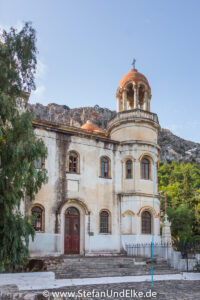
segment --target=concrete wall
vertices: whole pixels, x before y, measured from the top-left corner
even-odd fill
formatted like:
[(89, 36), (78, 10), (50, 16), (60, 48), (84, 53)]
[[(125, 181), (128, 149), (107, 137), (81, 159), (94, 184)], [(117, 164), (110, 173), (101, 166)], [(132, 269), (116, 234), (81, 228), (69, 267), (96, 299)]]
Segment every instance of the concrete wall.
[(52, 256), (61, 255), (61, 235), (59, 234), (39, 233), (36, 233), (34, 240), (30, 239), (29, 246), (30, 255), (33, 256)]

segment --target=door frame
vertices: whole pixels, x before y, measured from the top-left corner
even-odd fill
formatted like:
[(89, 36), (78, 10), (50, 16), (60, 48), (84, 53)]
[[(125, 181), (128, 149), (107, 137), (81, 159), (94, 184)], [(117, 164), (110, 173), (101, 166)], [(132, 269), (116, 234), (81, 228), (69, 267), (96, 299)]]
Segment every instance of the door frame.
[[(64, 232), (64, 253), (65, 255), (76, 254), (80, 254), (80, 211), (75, 207), (78, 211), (79, 214), (77, 215), (67, 215), (66, 213), (67, 209), (71, 208), (69, 207), (73, 207), (75, 206), (70, 206), (66, 209), (65, 214), (65, 218), (64, 227), (65, 225)], [(74, 224), (72, 225), (73, 224), (71, 223), (75, 221), (72, 221), (71, 222), (72, 218), (74, 220), (75, 218), (78, 219), (78, 244), (79, 242), (78, 249), (78, 253), (77, 253), (74, 251), (73, 251), (69, 253), (66, 252), (65, 244), (66, 232), (66, 223), (67, 217), (70, 221), (70, 223), (69, 227), (70, 226), (69, 230), (70, 234), (72, 229), (71, 226), (73, 226), (75, 224), (73, 223)]]
[(77, 201), (74, 199), (70, 200), (68, 200), (62, 207), (60, 213), (61, 218), (60, 219), (60, 225), (59, 225), (61, 232), (61, 244), (62, 254), (66, 253), (65, 252), (64, 242), (65, 234), (65, 214), (66, 210), (70, 207), (74, 207), (78, 209), (79, 210), (80, 220), (80, 255), (84, 255), (85, 253), (85, 222), (87, 222), (87, 213), (84, 207), (84, 204), (83, 206), (79, 204), (80, 200)]

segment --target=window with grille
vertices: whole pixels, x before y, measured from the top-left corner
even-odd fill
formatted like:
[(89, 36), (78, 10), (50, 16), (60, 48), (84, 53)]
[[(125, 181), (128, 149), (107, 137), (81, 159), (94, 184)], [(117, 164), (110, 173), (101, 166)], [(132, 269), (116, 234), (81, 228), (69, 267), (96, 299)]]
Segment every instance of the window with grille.
[(69, 207), (66, 211), (66, 214), (69, 215), (79, 215), (79, 212), (77, 208), (73, 207)]
[(44, 158), (43, 160), (40, 156), (40, 158), (34, 161), (34, 165), (36, 169), (41, 169), (45, 167), (45, 163)]
[(106, 211), (102, 211), (100, 214), (100, 233), (109, 233), (109, 213)]
[(132, 177), (132, 161), (131, 160), (127, 160), (126, 163), (126, 177), (127, 179), (131, 179)]
[(72, 173), (78, 173), (78, 154), (75, 152), (71, 151), (69, 154), (69, 172)]
[(102, 157), (101, 160), (101, 177), (108, 178), (109, 176), (109, 159), (106, 157)]
[(147, 158), (143, 158), (141, 163), (142, 171), (142, 179), (150, 179), (150, 163), (148, 159)]
[(43, 210), (42, 208), (38, 206), (34, 206), (31, 211), (32, 215), (33, 217), (34, 215), (33, 226), (36, 232), (37, 231), (43, 231)]
[(142, 217), (142, 233), (145, 234), (151, 234), (151, 213), (147, 211), (144, 211), (142, 214), (141, 219)]

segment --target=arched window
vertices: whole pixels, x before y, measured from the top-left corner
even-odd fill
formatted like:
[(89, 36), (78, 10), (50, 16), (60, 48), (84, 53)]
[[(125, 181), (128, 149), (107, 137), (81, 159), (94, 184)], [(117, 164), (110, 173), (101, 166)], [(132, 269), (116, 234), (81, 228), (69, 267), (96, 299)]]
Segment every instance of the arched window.
[(68, 215), (79, 215), (79, 212), (77, 208), (73, 207), (69, 207), (66, 211), (65, 214)]
[(100, 233), (109, 233), (109, 213), (106, 211), (101, 211), (100, 214)]
[(127, 179), (131, 179), (132, 177), (132, 159), (131, 161), (130, 159), (126, 161), (126, 177)]
[(108, 178), (110, 177), (110, 163), (109, 158), (106, 157), (102, 157), (101, 160), (101, 177)]
[(35, 231), (39, 232), (40, 231), (44, 231), (44, 209), (42, 207), (35, 205), (37, 206), (35, 206), (31, 209), (31, 213), (34, 218), (33, 222), (33, 226), (35, 230)]
[(148, 179), (146, 180), (150, 179), (150, 163), (149, 159), (145, 158), (143, 158), (141, 164), (142, 179)]
[(78, 159), (79, 161), (78, 154), (74, 151), (70, 151), (69, 154), (69, 172), (72, 173), (79, 173), (79, 163)]
[(144, 211), (141, 216), (142, 220), (142, 234), (151, 234), (151, 213), (147, 211)]

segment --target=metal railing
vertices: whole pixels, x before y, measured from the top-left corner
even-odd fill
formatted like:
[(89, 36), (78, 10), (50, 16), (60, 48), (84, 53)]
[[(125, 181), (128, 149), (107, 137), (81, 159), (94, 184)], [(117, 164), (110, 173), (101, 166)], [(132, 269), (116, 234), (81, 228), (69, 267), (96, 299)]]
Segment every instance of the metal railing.
[(174, 244), (168, 243), (165, 244), (161, 243), (154, 243), (152, 247), (152, 243), (128, 244), (124, 245), (128, 256), (139, 257), (148, 258), (148, 259), (152, 258), (152, 248), (153, 248), (155, 258), (162, 258), (166, 260), (174, 269), (183, 270), (187, 271), (195, 269), (195, 265), (200, 265), (200, 242), (196, 242), (192, 243), (172, 243)]
[[(142, 257), (151, 258), (152, 256), (152, 243), (141, 243), (139, 244), (126, 244), (126, 249), (128, 257), (129, 256)], [(153, 247), (154, 249), (154, 256), (164, 257), (165, 255), (166, 249), (173, 247), (171, 243), (164, 244), (158, 243), (154, 243)]]

